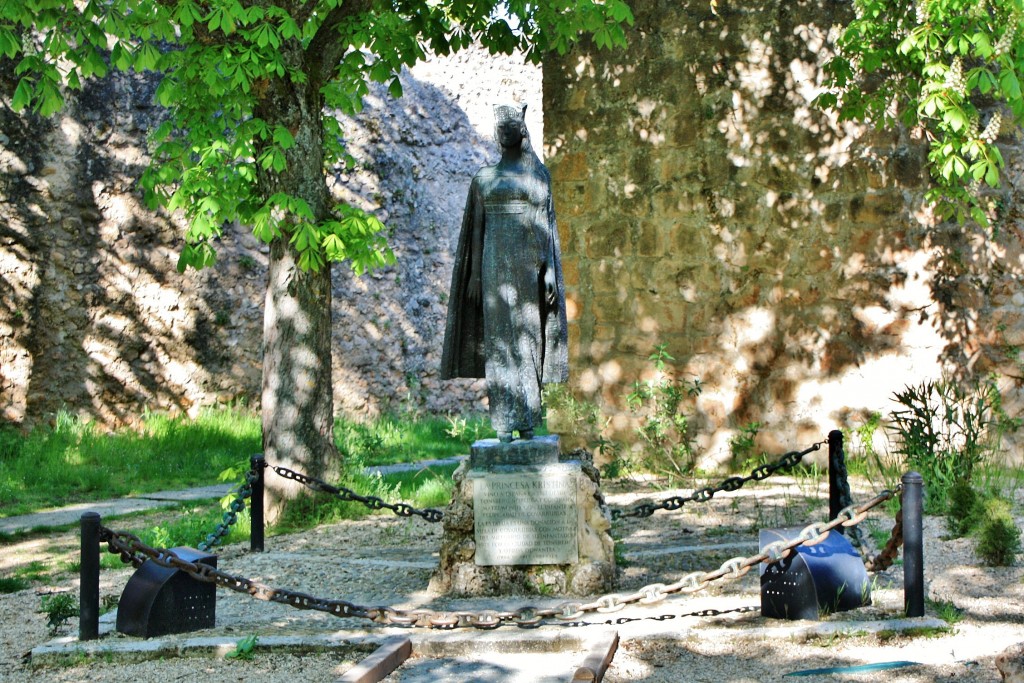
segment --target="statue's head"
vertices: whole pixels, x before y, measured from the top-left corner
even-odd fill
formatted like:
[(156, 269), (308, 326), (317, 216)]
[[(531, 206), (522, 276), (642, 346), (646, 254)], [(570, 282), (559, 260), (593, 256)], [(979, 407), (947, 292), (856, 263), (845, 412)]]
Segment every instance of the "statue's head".
[(528, 133), (525, 122), (526, 104), (518, 105), (511, 105), (503, 104), (494, 106), (495, 122), (495, 138), (502, 147), (516, 147), (521, 145), (523, 140), (528, 137)]

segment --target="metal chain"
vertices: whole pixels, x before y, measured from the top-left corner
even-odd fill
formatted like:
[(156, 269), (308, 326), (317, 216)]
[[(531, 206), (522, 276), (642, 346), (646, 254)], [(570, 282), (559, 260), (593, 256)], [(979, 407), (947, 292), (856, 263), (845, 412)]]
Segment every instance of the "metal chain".
[(213, 532), (207, 534), (204, 541), (199, 544), (198, 549), (203, 552), (207, 552), (222, 541), (225, 536), (230, 532), (230, 528), (237, 522), (237, 515), (245, 509), (245, 500), (251, 497), (253, 492), (253, 486), (259, 478), (259, 473), (251, 468), (245, 475), (244, 481), (238, 485), (236, 496), (222, 516), (222, 521), (215, 527)]
[(651, 517), (657, 510), (678, 510), (689, 502), (705, 503), (709, 501), (719, 492), (730, 492), (738, 490), (751, 481), (761, 481), (770, 477), (780, 470), (790, 470), (800, 464), (804, 456), (819, 449), (826, 441), (816, 443), (802, 451), (790, 451), (773, 463), (764, 464), (752, 470), (748, 477), (734, 476), (726, 478), (718, 486), (701, 488), (694, 491), (687, 497), (673, 496), (656, 503), (642, 503), (628, 510), (611, 509), (612, 520), (631, 517), (640, 518)]
[(444, 612), (425, 609), (404, 610), (391, 607), (365, 607), (341, 600), (321, 598), (298, 592), (270, 587), (243, 577), (234, 576), (209, 565), (192, 563), (181, 559), (173, 551), (145, 546), (137, 536), (100, 527), (100, 539), (108, 543), (111, 552), (120, 553), (123, 560), (139, 565), (148, 558), (161, 566), (178, 569), (201, 581), (207, 582), (263, 600), (286, 604), (297, 608), (321, 611), (340, 617), (365, 618), (380, 624), (448, 629), (462, 627), (491, 629), (510, 624), (525, 628), (534, 628), (550, 618), (572, 623), (589, 612), (612, 613), (632, 604), (649, 605), (660, 602), (676, 593), (692, 593), (702, 590), (717, 581), (739, 579), (757, 564), (774, 562), (786, 557), (798, 546), (820, 544), (831, 530), (841, 525), (849, 527), (863, 520), (869, 510), (897, 495), (898, 487), (896, 492), (885, 490), (862, 506), (845, 508), (831, 522), (810, 524), (795, 539), (768, 544), (757, 556), (731, 558), (712, 572), (693, 572), (670, 584), (651, 583), (628, 595), (608, 594), (588, 603), (568, 602), (552, 608), (523, 607), (514, 611), (485, 610)]
[(697, 617), (704, 618), (720, 616), (728, 614), (742, 614), (762, 611), (760, 605), (751, 605), (737, 608), (724, 610), (706, 609), (683, 614), (663, 614), (658, 616), (638, 617), (620, 617), (603, 621), (584, 621), (568, 622), (562, 625), (569, 627), (577, 627), (603, 625), (619, 625), (647, 620), (657, 621), (661, 622), (678, 618)]
[(332, 495), (345, 502), (358, 502), (373, 510), (388, 509), (398, 516), (407, 517), (418, 516), (429, 522), (435, 523), (443, 521), (444, 514), (441, 510), (433, 509), (418, 509), (404, 503), (391, 504), (376, 496), (363, 496), (345, 487), (334, 486), (314, 477), (300, 473), (282, 466), (270, 465), (271, 469), (284, 478), (296, 481), (313, 490)]
[(883, 571), (891, 567), (897, 557), (899, 548), (903, 545), (903, 519), (902, 496), (900, 497), (901, 506), (897, 512), (895, 518), (895, 522), (888, 541), (880, 553), (865, 563), (867, 570), (871, 572), (878, 572)]

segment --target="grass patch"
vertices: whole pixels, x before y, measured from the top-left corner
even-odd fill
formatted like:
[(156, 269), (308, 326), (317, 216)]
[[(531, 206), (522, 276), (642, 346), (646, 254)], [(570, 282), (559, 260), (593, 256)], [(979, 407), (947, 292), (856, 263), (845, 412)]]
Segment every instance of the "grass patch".
[(382, 477), (383, 485), (395, 489), (400, 497), (414, 506), (419, 508), (430, 507), (444, 507), (450, 502), (454, 488), (452, 475), (457, 466), (445, 466), (425, 468), (419, 470), (389, 474)]
[[(243, 407), (208, 409), (194, 419), (156, 414), (145, 414), (140, 429), (105, 433), (92, 423), (62, 411), (53, 426), (39, 428), (26, 435), (10, 427), (0, 427), (0, 517), (19, 515), (57, 506), (216, 483), (222, 470), (247, 470), (250, 456), (261, 449), (261, 427), (258, 415)], [(349, 469), (430, 459), (440, 459), (467, 453), (472, 442), (491, 433), (486, 416), (459, 418), (417, 417), (385, 417), (371, 423), (337, 419), (335, 438)], [(418, 494), (435, 503), (444, 497), (434, 482)]]
[(259, 450), (261, 442), (259, 422), (255, 415), (239, 409), (219, 409), (204, 412), (195, 419), (151, 414), (144, 417), (142, 429), (105, 433), (93, 424), (66, 413), (59, 414), (54, 426), (37, 429), (25, 436), (8, 428), (0, 432), (0, 516), (13, 516), (61, 505), (145, 493), (168, 488), (183, 488), (214, 483), (220, 471), (244, 461)]
[(953, 632), (952, 628), (948, 626), (940, 627), (916, 627), (900, 630), (882, 630), (877, 633), (878, 641), (883, 644), (899, 639), (929, 638), (940, 638)]
[(491, 434), (489, 420), (484, 416), (465, 418), (423, 417), (384, 417), (373, 422), (362, 422), (343, 419), (338, 419), (335, 424), (335, 440), (339, 449), (346, 457), (370, 465), (394, 464), (446, 458), (467, 453), (472, 442)]
[(0, 594), (8, 594), (18, 592), (27, 588), (30, 586), (29, 582), (23, 578), (15, 576), (11, 577), (0, 577)]
[[(350, 470), (339, 484), (364, 497), (378, 497), (391, 504), (404, 502), (418, 508), (442, 508), (448, 504), (454, 489), (451, 476), (456, 466), (446, 466), (425, 468), (415, 471), (369, 476)], [(345, 501), (329, 495), (315, 495), (299, 498), (287, 507), (284, 516), (275, 529), (279, 533), (289, 533), (303, 530), (323, 524), (328, 524), (346, 520), (363, 518), (371, 514), (393, 515), (390, 510), (373, 511), (364, 504), (354, 501)]]
[(939, 619), (941, 619), (950, 625), (960, 622), (963, 618), (964, 611), (950, 601), (938, 600), (933, 600), (929, 599), (927, 603), (929, 607)]

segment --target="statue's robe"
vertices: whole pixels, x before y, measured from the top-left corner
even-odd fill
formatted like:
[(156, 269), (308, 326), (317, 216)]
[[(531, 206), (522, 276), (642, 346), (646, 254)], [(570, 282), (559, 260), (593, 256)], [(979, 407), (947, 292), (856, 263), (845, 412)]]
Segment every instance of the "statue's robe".
[[(492, 426), (499, 432), (530, 430), (541, 421), (541, 391), (543, 383), (564, 382), (568, 379), (567, 335), (564, 290), (559, 244), (548, 170), (539, 164), (526, 172), (504, 169), (501, 164), (480, 169), (471, 183), (455, 259), (441, 366), (441, 379), (486, 377)], [(472, 302), (468, 295), (473, 256), (476, 249), (481, 267), (482, 301)], [(547, 302), (544, 281), (546, 268), (554, 268), (556, 289), (553, 305)]]

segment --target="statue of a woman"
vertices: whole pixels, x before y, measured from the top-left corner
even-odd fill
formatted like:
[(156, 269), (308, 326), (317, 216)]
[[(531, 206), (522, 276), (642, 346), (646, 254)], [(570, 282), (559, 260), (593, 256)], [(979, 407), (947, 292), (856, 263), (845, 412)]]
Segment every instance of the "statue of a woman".
[(501, 441), (512, 441), (514, 431), (523, 439), (530, 439), (541, 418), (541, 390), (543, 383), (564, 382), (568, 377), (566, 317), (558, 232), (556, 227), (549, 172), (531, 148), (524, 119), (526, 106), (495, 106), (496, 136), (502, 152), (499, 163), (482, 168), (472, 180), (462, 225), (453, 274), (441, 368), (441, 379), (486, 377), (491, 421)]

